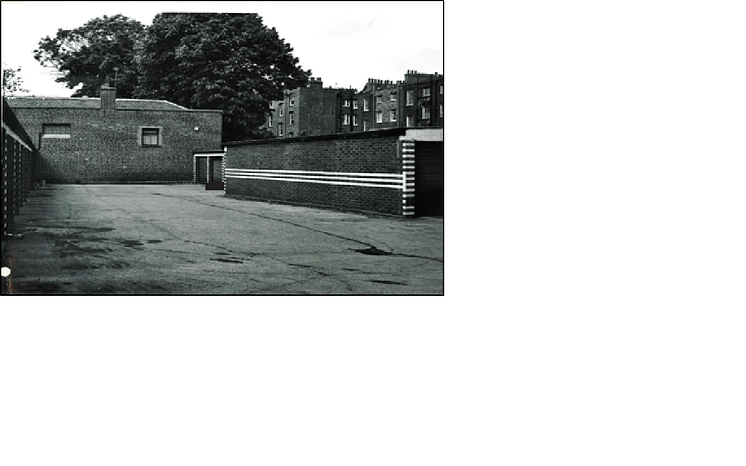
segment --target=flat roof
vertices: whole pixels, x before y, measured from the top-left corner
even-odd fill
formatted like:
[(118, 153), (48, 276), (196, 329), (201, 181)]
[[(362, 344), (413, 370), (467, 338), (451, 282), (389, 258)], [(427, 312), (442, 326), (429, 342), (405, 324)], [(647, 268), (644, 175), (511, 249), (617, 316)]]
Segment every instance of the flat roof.
[[(16, 96), (6, 98), (11, 108), (58, 108), (81, 109), (101, 109), (101, 98), (77, 97), (35, 97)], [(212, 111), (223, 112), (219, 109), (190, 109), (165, 100), (133, 99), (122, 99), (116, 98), (114, 107), (118, 110), (143, 110), (166, 111)]]

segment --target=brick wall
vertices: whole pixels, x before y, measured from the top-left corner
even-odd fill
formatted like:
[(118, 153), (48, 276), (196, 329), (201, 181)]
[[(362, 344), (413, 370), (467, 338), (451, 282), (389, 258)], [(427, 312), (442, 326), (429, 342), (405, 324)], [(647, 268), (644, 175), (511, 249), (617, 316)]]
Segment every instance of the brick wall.
[[(222, 112), (213, 110), (131, 110), (117, 109), (109, 112), (94, 108), (13, 108), (16, 114), (36, 143), (40, 153), (40, 158), (36, 177), (52, 182), (126, 182), (149, 181), (191, 181), (193, 176), (193, 152), (220, 149), (222, 133)], [(70, 124), (70, 138), (41, 138), (43, 125), (51, 123)], [(159, 127), (161, 134), (161, 144), (156, 147), (141, 146), (141, 127)]]
[(237, 143), (228, 143), (225, 158), (225, 193), (230, 196), (239, 196), (257, 199), (348, 210), (396, 215), (404, 215), (403, 203), (404, 177), (401, 152), (403, 128), (366, 133), (332, 135), (297, 138), (289, 140), (272, 140)]

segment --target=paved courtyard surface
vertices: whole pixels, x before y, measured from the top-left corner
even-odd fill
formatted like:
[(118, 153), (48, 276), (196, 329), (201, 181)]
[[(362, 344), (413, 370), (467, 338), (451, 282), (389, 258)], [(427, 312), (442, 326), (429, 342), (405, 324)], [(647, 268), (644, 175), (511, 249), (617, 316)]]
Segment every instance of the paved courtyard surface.
[(224, 196), (222, 191), (206, 191), (201, 184), (169, 185), (50, 185), (32, 192), (11, 230), (13, 236), (4, 240), (2, 266), (10, 268), (10, 276), (3, 279), (3, 293), (15, 294), (134, 295), (262, 294), (281, 295), (400, 295), (444, 294), (443, 217), (426, 217), (410, 219), (372, 217), (360, 214), (236, 199)]

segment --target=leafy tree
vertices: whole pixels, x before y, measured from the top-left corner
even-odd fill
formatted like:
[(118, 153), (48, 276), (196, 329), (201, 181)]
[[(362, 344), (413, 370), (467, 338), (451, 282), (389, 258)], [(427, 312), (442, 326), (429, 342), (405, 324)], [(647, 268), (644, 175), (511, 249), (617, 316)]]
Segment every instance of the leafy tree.
[(18, 92), (23, 93), (28, 92), (26, 89), (22, 88), (23, 82), (22, 78), (18, 74), (21, 70), (21, 68), (13, 69), (3, 64), (2, 89), (3, 95), (10, 95)]
[(269, 111), (269, 101), (282, 99), (283, 90), (305, 85), (312, 72), (302, 70), (298, 65), (298, 59), (292, 55), (293, 48), (278, 36), (277, 31), (264, 25), (261, 16), (253, 14), (162, 13), (156, 16), (137, 49), (140, 78), (135, 97), (164, 99), (191, 108), (216, 108), (224, 110), (223, 127), (223, 140), (232, 141), (263, 136), (257, 129), (264, 122)]
[(142, 37), (145, 30), (143, 25), (137, 21), (118, 14), (110, 17), (94, 18), (80, 27), (71, 30), (59, 29), (53, 38), (48, 36), (39, 42), (39, 47), (34, 52), (34, 58), (43, 65), (55, 68), (61, 75), (55, 80), (72, 89), (82, 84), (72, 96), (98, 96), (102, 84), (113, 84), (116, 78), (117, 95), (121, 97), (131, 97), (137, 83), (137, 67), (135, 61), (135, 45)]

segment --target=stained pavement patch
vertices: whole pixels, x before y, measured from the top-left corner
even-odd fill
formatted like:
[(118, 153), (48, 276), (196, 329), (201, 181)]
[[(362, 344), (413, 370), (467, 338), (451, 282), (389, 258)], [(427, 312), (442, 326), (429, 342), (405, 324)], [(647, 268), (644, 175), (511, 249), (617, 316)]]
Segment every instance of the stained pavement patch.
[(230, 263), (237, 263), (241, 264), (244, 262), (240, 260), (239, 260), (224, 258), (211, 258), (210, 260), (223, 262)]
[(127, 247), (132, 247), (143, 246), (143, 244), (141, 241), (133, 240), (120, 240), (119, 243)]
[(51, 282), (22, 282), (13, 284), (13, 291), (17, 294), (45, 294), (60, 292), (61, 286), (59, 283)]
[(371, 282), (384, 284), (393, 285), (407, 285), (407, 283), (395, 281), (385, 280), (377, 280), (373, 279), (375, 280), (370, 280)]
[(390, 252), (384, 251), (377, 248), (373, 246), (372, 246), (368, 248), (358, 249), (353, 249), (357, 252), (368, 255), (392, 255), (392, 253)]

